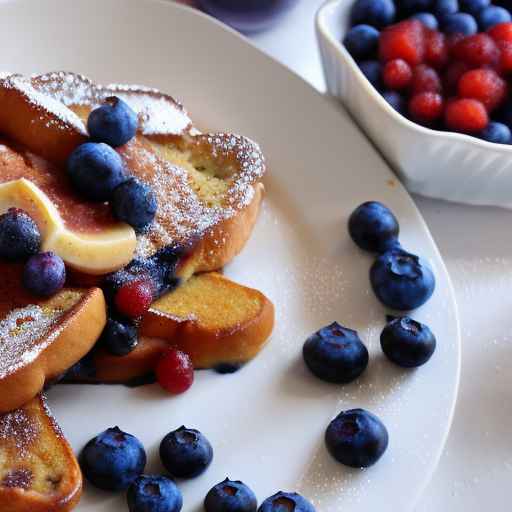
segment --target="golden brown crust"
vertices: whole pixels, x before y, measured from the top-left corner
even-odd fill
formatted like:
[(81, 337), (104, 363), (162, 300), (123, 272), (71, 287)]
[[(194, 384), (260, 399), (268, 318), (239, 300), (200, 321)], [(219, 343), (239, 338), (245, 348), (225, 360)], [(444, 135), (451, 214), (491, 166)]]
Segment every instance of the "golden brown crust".
[(0, 413), (18, 408), (30, 400), (42, 390), (46, 380), (57, 377), (88, 353), (101, 333), (106, 321), (106, 305), (102, 290), (98, 288), (84, 289), (64, 289), (49, 299), (43, 300), (28, 293), (21, 284), (22, 265), (1, 263), (0, 268), (3, 278), (0, 284), (0, 338), (6, 341), (0, 347)]
[[(213, 273), (197, 275), (181, 288), (180, 294), (186, 294), (186, 303), (193, 305), (203, 300), (203, 304), (208, 310), (206, 314), (199, 312), (199, 308), (192, 308), (188, 311), (181, 306), (180, 313), (175, 315), (171, 293), (156, 302), (143, 319), (140, 329), (141, 336), (139, 344), (136, 349), (126, 356), (121, 357), (113, 356), (101, 348), (95, 355), (96, 380), (102, 382), (125, 382), (144, 375), (153, 370), (162, 353), (170, 346), (174, 346), (190, 355), (195, 368), (211, 368), (223, 363), (243, 364), (253, 358), (263, 347), (271, 334), (274, 323), (274, 306), (261, 292), (238, 284), (217, 273)], [(240, 311), (226, 319), (225, 310), (226, 301)], [(219, 317), (218, 321), (213, 327), (208, 318)], [(161, 305), (162, 301), (167, 302), (169, 306)], [(210, 299), (205, 306), (207, 295)]]
[(67, 512), (73, 509), (79, 501), (82, 490), (82, 475), (77, 461), (70, 446), (66, 440), (47, 407), (44, 396), (38, 395), (22, 408), (0, 416), (0, 511), (5, 512)]

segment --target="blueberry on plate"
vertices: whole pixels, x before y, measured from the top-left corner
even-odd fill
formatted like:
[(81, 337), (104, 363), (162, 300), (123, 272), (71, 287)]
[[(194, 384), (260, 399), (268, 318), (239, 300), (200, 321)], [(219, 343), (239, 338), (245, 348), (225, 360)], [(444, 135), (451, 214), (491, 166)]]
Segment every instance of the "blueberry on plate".
[(401, 317), (393, 320), (387, 324), (381, 334), (380, 340), (382, 349), (387, 358), (401, 367), (410, 368), (421, 366), (427, 362), (432, 356), (436, 347), (436, 339), (429, 327), (408, 317)]
[(67, 370), (62, 379), (64, 382), (68, 382), (84, 380), (85, 381), (96, 376), (96, 368), (94, 360), (93, 353), (89, 352), (80, 360)]
[(23, 272), (23, 284), (27, 290), (36, 295), (43, 296), (50, 296), (56, 293), (62, 289), (65, 283), (66, 277), (65, 265), (62, 259), (56, 254), (52, 252), (40, 253), (30, 257), (26, 263)]
[(422, 259), (401, 249), (392, 249), (379, 256), (370, 269), (370, 281), (375, 294), (384, 305), (397, 310), (409, 310), (417, 308), (426, 302), (432, 296), (435, 286), (435, 277), (429, 265)]
[(256, 512), (257, 508), (257, 499), (253, 491), (241, 481), (232, 481), (227, 478), (212, 488), (211, 488), (206, 497), (204, 503), (205, 512)]
[(382, 93), (383, 97), (390, 106), (400, 114), (405, 116), (407, 112), (407, 102), (404, 96), (400, 95), (397, 91), (387, 91)]
[(473, 16), (468, 13), (460, 13), (448, 14), (442, 18), (442, 29), (447, 35), (454, 34), (461, 34), (465, 36), (476, 34), (478, 30), (477, 22)]
[(393, 0), (356, 0), (351, 9), (350, 17), (352, 26), (361, 24), (365, 24), (380, 28), (384, 27), (390, 24), (395, 20), (396, 10)]
[(112, 202), (112, 206), (114, 214), (118, 219), (130, 225), (136, 230), (141, 231), (150, 225), (154, 218), (157, 210), (157, 202), (152, 189), (146, 184), (135, 178), (131, 178), (120, 185), (114, 190)]
[(367, 367), (369, 358), (368, 350), (360, 339), (356, 331), (344, 327), (334, 321), (333, 323), (321, 329), (308, 338), (303, 347), (303, 357), (307, 366), (314, 375), (327, 382), (338, 383), (349, 383), (361, 375)]
[(378, 47), (379, 37), (379, 31), (374, 27), (364, 24), (360, 24), (349, 29), (343, 40), (343, 43), (348, 51), (355, 60), (361, 60), (373, 57), (376, 53)]
[(387, 429), (377, 416), (363, 409), (352, 409), (340, 413), (329, 425), (325, 434), (325, 440), (328, 450), (337, 461), (347, 466), (358, 468), (370, 467), (379, 460), (387, 449), (389, 439)]
[(129, 105), (122, 100), (116, 97), (110, 97), (105, 100), (105, 104), (93, 110), (88, 117), (87, 126), (89, 134), (92, 140), (105, 143), (113, 147), (117, 147), (126, 143), (134, 137), (136, 133), (138, 122), (137, 114), (131, 109)]
[(182, 478), (193, 478), (203, 473), (209, 466), (213, 458), (213, 450), (211, 445), (207, 438), (199, 431), (182, 426), (178, 429), (166, 435), (160, 445), (160, 457), (163, 464), (169, 473), (175, 477)]
[(441, 20), (447, 15), (456, 14), (459, 10), (459, 5), (458, 0), (434, 0), (434, 12), (437, 17)]
[(510, 144), (512, 141), (512, 137), (511, 132), (508, 126), (504, 124), (499, 122), (491, 121), (484, 130), (480, 132), (479, 137), (487, 141), (497, 143), (506, 144)]
[(378, 90), (382, 88), (381, 65), (379, 61), (373, 60), (369, 60), (365, 61), (362, 61), (358, 63), (360, 69), (370, 83)]
[(460, 0), (460, 11), (466, 12), (475, 16), (484, 8), (490, 6), (490, 0)]
[(138, 343), (138, 338), (137, 329), (133, 322), (126, 320), (121, 321), (117, 319), (109, 318), (101, 336), (100, 342), (110, 354), (118, 356), (125, 356), (134, 350)]
[(135, 437), (122, 431), (117, 427), (108, 429), (89, 441), (83, 449), (80, 455), (80, 465), (85, 476), (92, 484), (101, 489), (112, 491), (119, 491), (127, 489), (143, 472), (146, 464), (146, 453), (140, 441)]
[(349, 218), (348, 227), (351, 238), (361, 249), (373, 252), (383, 252), (397, 244), (399, 231), (399, 225), (397, 220), (393, 213), (387, 207), (381, 203), (376, 201), (370, 201), (362, 204), (353, 211)]
[(10, 208), (7, 212), (0, 216), (0, 257), (12, 261), (22, 261), (39, 252), (41, 244), (41, 236), (38, 227), (29, 215), (25, 211), (15, 208)]
[(490, 6), (483, 8), (476, 16), (481, 31), (485, 31), (489, 29), (496, 24), (508, 22), (512, 21), (511, 13), (506, 9), (502, 7), (498, 6), (490, 5)]
[(421, 12), (412, 16), (413, 19), (417, 19), (418, 20), (426, 27), (431, 30), (438, 30), (439, 26), (438, 20), (437, 19), (433, 14), (426, 12)]
[(258, 512), (286, 512), (290, 511), (297, 512), (315, 512), (315, 509), (310, 502), (298, 493), (294, 493), (279, 491), (279, 492), (268, 498), (263, 501), (258, 510)]
[(128, 508), (130, 512), (178, 512), (182, 509), (183, 503), (182, 495), (174, 481), (163, 476), (143, 475), (137, 478), (128, 488), (127, 497)]
[(118, 153), (108, 145), (103, 143), (99, 143), (87, 142), (77, 147), (71, 154), (68, 160), (67, 167), (68, 174), (71, 181), (78, 193), (90, 200), (102, 202), (110, 199), (115, 188), (126, 180), (127, 176), (124, 168), (122, 160)]

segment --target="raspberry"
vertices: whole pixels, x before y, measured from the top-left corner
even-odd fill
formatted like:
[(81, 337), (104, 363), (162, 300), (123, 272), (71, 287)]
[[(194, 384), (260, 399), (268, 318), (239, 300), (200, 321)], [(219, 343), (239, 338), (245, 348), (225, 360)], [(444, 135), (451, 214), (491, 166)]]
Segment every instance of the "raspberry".
[(381, 32), (379, 43), (379, 54), (381, 61), (385, 62), (396, 59), (404, 59), (409, 65), (414, 66), (423, 62), (425, 51), (425, 34), (423, 24), (418, 20), (407, 20), (388, 27)]
[(454, 57), (474, 67), (480, 67), (486, 65), (495, 66), (499, 60), (499, 50), (493, 39), (488, 35), (484, 33), (479, 33), (464, 38), (454, 45), (452, 53)]
[(493, 40), (497, 42), (504, 41), (512, 42), (512, 22), (503, 22), (505, 23), (500, 23), (490, 28), (487, 33), (493, 38)]
[(461, 99), (456, 99), (447, 103), (445, 110), (445, 122), (447, 127), (455, 131), (467, 133), (474, 133), (479, 132), (485, 128), (489, 121), (488, 115), (483, 104), (479, 101), (474, 99), (465, 98)]
[(439, 32), (438, 31), (426, 31), (426, 39), (425, 60), (428, 64), (437, 69), (443, 68), (448, 63), (448, 48), (445, 35)]
[(383, 81), (388, 88), (394, 90), (398, 90), (406, 88), (412, 80), (412, 71), (409, 65), (403, 59), (396, 59), (387, 62), (384, 67), (383, 72)]
[(506, 95), (507, 89), (505, 81), (498, 76), (496, 72), (490, 69), (476, 69), (465, 72), (460, 79), (458, 85), (458, 95), (462, 98), (471, 98), (479, 100), (489, 112), (496, 108), (504, 99)]
[(512, 72), (512, 41), (503, 40), (498, 42), (498, 45), (500, 49), (500, 59), (499, 63), (498, 68), (499, 73), (503, 75), (507, 75)]
[(115, 296), (115, 306), (120, 313), (131, 318), (136, 318), (144, 314), (149, 308), (153, 300), (153, 287), (150, 281), (146, 280), (133, 280), (135, 281), (130, 281), (120, 287)]
[(435, 70), (427, 65), (421, 64), (413, 68), (413, 77), (411, 87), (412, 95), (424, 92), (433, 92), (437, 93), (441, 92), (442, 88), (441, 82), (439, 76)]
[(185, 353), (174, 348), (171, 348), (163, 354), (156, 367), (155, 371), (158, 382), (162, 388), (173, 394), (181, 394), (188, 390), (192, 385), (194, 378), (194, 369), (190, 357)]
[(428, 124), (441, 117), (443, 110), (443, 100), (440, 94), (430, 92), (425, 92), (414, 95), (409, 102), (409, 113), (413, 119), (421, 123)]
[(462, 62), (454, 62), (449, 64), (443, 76), (442, 80), (443, 88), (446, 94), (455, 94), (457, 91), (458, 84), (460, 77), (471, 68), (468, 65)]

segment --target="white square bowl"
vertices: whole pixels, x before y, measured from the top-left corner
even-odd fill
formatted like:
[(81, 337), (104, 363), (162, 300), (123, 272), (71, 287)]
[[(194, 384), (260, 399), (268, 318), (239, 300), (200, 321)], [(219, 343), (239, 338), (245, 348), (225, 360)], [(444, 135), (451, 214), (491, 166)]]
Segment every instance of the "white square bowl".
[(328, 91), (332, 95), (341, 99), (346, 108), (395, 170), (407, 188), (412, 192), (431, 197), (479, 205), (490, 205), (512, 208), (512, 146), (492, 143), (463, 134), (433, 130), (414, 123), (395, 111), (368, 81), (341, 42), (349, 25), (349, 15), (353, 0), (329, 0), (318, 11), (316, 21), (317, 34)]

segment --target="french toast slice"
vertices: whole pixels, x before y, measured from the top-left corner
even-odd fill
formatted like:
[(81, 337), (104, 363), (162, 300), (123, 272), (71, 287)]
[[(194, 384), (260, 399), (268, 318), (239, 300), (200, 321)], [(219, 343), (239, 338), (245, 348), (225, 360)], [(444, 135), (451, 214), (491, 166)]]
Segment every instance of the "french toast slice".
[(0, 415), (0, 511), (5, 512), (67, 512), (74, 508), (80, 498), (82, 490), (82, 475), (77, 461), (72, 450), (48, 408), (44, 395), (38, 395), (22, 407), (14, 411)]
[(32, 295), (20, 284), (24, 265), (0, 263), (0, 340), (0, 413), (16, 409), (29, 401), (42, 390), (46, 381), (58, 377), (90, 351), (101, 333), (106, 322), (106, 307), (103, 292), (98, 288), (82, 289), (66, 288), (46, 300)]
[(271, 334), (274, 323), (274, 306), (260, 291), (237, 284), (216, 272), (194, 275), (186, 283), (157, 300), (143, 318), (139, 329), (140, 337), (138, 346), (129, 354), (121, 357), (112, 355), (102, 348), (93, 354), (95, 376), (90, 380), (108, 383), (128, 382), (152, 372), (163, 352), (170, 346), (174, 346), (190, 355), (195, 368), (213, 368), (223, 364), (242, 365), (254, 357), (263, 347)]
[[(247, 138), (231, 134), (201, 134), (193, 126), (183, 107), (169, 96), (148, 88), (118, 85), (104, 86), (96, 85), (83, 76), (64, 72), (57, 72), (25, 78), (17, 74), (0, 78), (0, 132), (23, 147), (23, 152), (43, 156), (47, 174), (57, 176), (59, 184), (67, 180), (62, 167), (72, 149), (85, 140), (86, 134), (84, 122), (90, 111), (110, 96), (117, 95), (129, 103), (139, 115), (139, 134), (129, 143), (118, 149), (129, 172), (151, 185), (157, 197), (159, 207), (155, 221), (147, 232), (138, 236), (135, 253), (139, 257), (148, 256), (165, 246), (191, 247), (178, 272), (180, 277), (187, 278), (195, 272), (219, 269), (231, 260), (243, 247), (253, 228), (263, 195), (262, 177), (265, 171), (264, 158), (258, 146)], [(14, 187), (22, 189), (25, 204), (33, 202), (36, 206), (32, 214), (37, 222), (43, 224), (43, 243), (45, 248), (59, 253), (68, 265), (87, 274), (104, 274), (122, 267), (134, 256), (135, 234), (128, 225), (112, 222), (97, 222), (105, 205), (87, 204), (78, 197), (73, 197), (91, 221), (86, 231), (71, 221), (80, 217), (73, 213), (74, 209), (57, 204), (50, 185), (33, 180), (29, 188), (23, 181)], [(31, 156), (29, 167), (41, 173)], [(0, 174), (3, 185), (11, 185), (8, 179)], [(4, 192), (0, 188), (0, 206), (8, 202), (1, 199)]]

